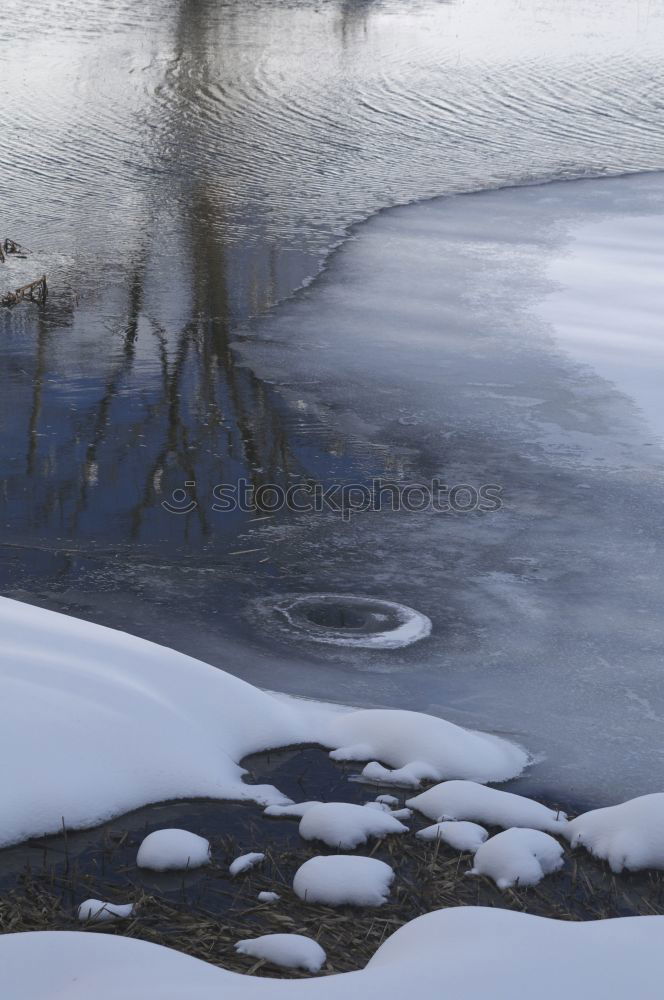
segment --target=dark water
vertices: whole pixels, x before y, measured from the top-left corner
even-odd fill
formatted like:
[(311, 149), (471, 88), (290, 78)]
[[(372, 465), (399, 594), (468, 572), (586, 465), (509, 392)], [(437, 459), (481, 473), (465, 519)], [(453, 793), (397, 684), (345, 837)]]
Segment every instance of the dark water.
[[(252, 323), (313, 277), (350, 227), (382, 207), (451, 192), (660, 168), (664, 163), (661, 44), (664, 36), (664, 5), (623, 0), (549, 3), (402, 0), (155, 0), (149, 4), (121, 0), (5, 0), (0, 27), (2, 164), (0, 187), (3, 232), (31, 248), (15, 275), (48, 272), (50, 293), (47, 304), (0, 312), (0, 586), (5, 594), (93, 619), (184, 649), (266, 686), (317, 694), (319, 670), (328, 670), (324, 694), (359, 704), (377, 700), (366, 664), (390, 679), (381, 687), (381, 701), (444, 710), (445, 688), (415, 695), (402, 678), (418, 647), (390, 659), (281, 645), (262, 637), (251, 602), (305, 589), (365, 591), (366, 553), (344, 553), (340, 587), (325, 568), (335, 552), (335, 531), (325, 531), (315, 553), (299, 547), (287, 513), (257, 523), (258, 513), (214, 513), (209, 502), (214, 485), (244, 478), (251, 483), (362, 481), (392, 468), (389, 446), (377, 451), (346, 427), (321, 427), (310, 383), (305, 407), (234, 353), (232, 342), (252, 337)], [(408, 581), (395, 593), (395, 574), (373, 569), (371, 594), (408, 603)], [(185, 484), (197, 507), (189, 514), (168, 514), (160, 504)], [(435, 617), (441, 597), (433, 590), (423, 611)], [(437, 621), (454, 636), (455, 621)], [(15, 272), (0, 272), (3, 288)]]

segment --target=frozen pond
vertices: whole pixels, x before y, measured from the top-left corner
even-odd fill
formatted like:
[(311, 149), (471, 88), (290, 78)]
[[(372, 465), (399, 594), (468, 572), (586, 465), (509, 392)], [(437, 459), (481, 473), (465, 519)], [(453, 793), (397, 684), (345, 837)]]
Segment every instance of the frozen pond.
[[(322, 442), (337, 438), (337, 449), (383, 464), (385, 479), (396, 483), (500, 485), (502, 509), (466, 512), (376, 510), (306, 522), (291, 543), (303, 588), (333, 581), (369, 594), (393, 594), (432, 618), (432, 635), (395, 661), (383, 656), (358, 664), (368, 698), (441, 712), (468, 725), (492, 726), (516, 735), (544, 758), (519, 788), (546, 783), (587, 801), (646, 792), (661, 786), (664, 770), (661, 736), (664, 710), (661, 683), (664, 559), (662, 539), (663, 407), (656, 391), (662, 372), (661, 321), (664, 293), (655, 271), (664, 243), (664, 174), (570, 182), (453, 197), (384, 213), (356, 231), (318, 283), (264, 323), (242, 351), (257, 372), (291, 382), (281, 390), (318, 429)], [(315, 673), (302, 668), (302, 682), (333, 698), (346, 662)]]
[[(662, 200), (658, 176), (577, 184), (575, 180), (662, 169), (664, 5), (623, 0), (495, 0), (292, 0), (156, 0), (148, 6), (129, 0), (5, 0), (0, 23), (3, 233), (34, 251), (16, 275), (49, 274), (47, 305), (0, 311), (0, 589), (3, 594), (93, 619), (184, 650), (268, 687), (357, 704), (405, 705), (514, 734), (549, 756), (532, 781), (568, 784), (569, 795), (601, 799), (661, 784), (661, 706), (657, 695), (659, 543), (659, 312), (650, 281)], [(213, 489), (219, 483), (368, 483), (375, 475), (405, 481), (439, 475), (451, 483), (498, 484), (503, 488), (503, 510), (477, 515), (364, 514), (351, 517), (213, 511)], [(268, 611), (293, 594), (361, 596), (413, 609), (433, 622), (431, 637), (392, 650), (309, 642), (276, 629)], [(182, 489), (191, 512), (170, 514), (161, 505)], [(478, 193), (375, 214), (384, 208), (462, 192)], [(287, 300), (328, 262), (329, 270), (306, 294)]]

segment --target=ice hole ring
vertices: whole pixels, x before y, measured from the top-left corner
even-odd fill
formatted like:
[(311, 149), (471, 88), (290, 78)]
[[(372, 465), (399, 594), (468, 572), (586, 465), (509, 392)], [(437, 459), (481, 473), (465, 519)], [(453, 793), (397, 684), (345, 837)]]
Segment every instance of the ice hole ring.
[(338, 594), (316, 594), (294, 596), (281, 600), (275, 608), (287, 621), (291, 631), (301, 638), (316, 642), (347, 646), (388, 649), (406, 646), (430, 635), (432, 624), (427, 616), (409, 607), (384, 600)]

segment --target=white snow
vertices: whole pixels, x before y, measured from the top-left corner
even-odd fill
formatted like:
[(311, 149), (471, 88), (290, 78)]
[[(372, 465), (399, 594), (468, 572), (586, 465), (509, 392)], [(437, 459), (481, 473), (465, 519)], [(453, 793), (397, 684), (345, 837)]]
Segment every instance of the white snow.
[(4, 995), (14, 1000), (147, 1000), (217, 1000), (221, 997), (247, 1000), (400, 1000), (405, 996), (436, 997), (442, 995), (459, 1000), (527, 1000), (532, 997), (544, 1000), (627, 1000), (661, 1000), (664, 971), (664, 916), (645, 916), (587, 922), (559, 921), (496, 908), (480, 907), (454, 907), (427, 914), (404, 925), (384, 941), (363, 971), (299, 981), (255, 977), (231, 972), (171, 949), (122, 936), (93, 933), (50, 931), (0, 935), (0, 961)]
[[(462, 778), (478, 781), (504, 781), (519, 774), (528, 762), (527, 754), (519, 747), (493, 735), (466, 730), (442, 719), (419, 713), (401, 710), (365, 710), (332, 717), (324, 744), (335, 747), (330, 756), (337, 760), (360, 760), (379, 761), (393, 769), (401, 769), (409, 765), (423, 765), (423, 776), (430, 780)], [(383, 775), (378, 780), (384, 781), (390, 775)]]
[(110, 922), (119, 919), (125, 919), (131, 917), (134, 912), (134, 904), (115, 904), (92, 898), (80, 904), (77, 912), (78, 920), (82, 922)]
[(425, 781), (439, 781), (439, 772), (431, 765), (422, 761), (414, 761), (402, 767), (393, 769), (388, 768), (376, 761), (371, 761), (366, 765), (361, 773), (361, 778), (366, 782), (384, 785), (390, 785), (412, 789), (416, 789)]
[(595, 856), (608, 861), (613, 872), (618, 873), (625, 868), (632, 871), (647, 868), (664, 869), (664, 793), (660, 792), (634, 798), (620, 804), (587, 812), (570, 821), (567, 835), (572, 846), (583, 846)]
[(316, 800), (314, 801), (309, 801), (287, 805), (272, 805), (265, 808), (264, 813), (266, 816), (277, 817), (289, 817), (300, 818), (312, 807), (321, 803)]
[(435, 821), (448, 820), (469, 820), (501, 827), (524, 827), (562, 834), (568, 827), (565, 813), (554, 811), (532, 799), (467, 781), (450, 781), (439, 784), (408, 800), (407, 805)]
[(387, 902), (390, 886), (394, 878), (394, 872), (388, 864), (377, 859), (352, 855), (317, 856), (307, 861), (299, 868), (294, 877), (293, 888), (298, 897), (306, 902), (333, 905), (380, 906)]
[(234, 877), (256, 866), (264, 861), (265, 857), (265, 853), (255, 852), (249, 852), (235, 859), (229, 866), (229, 874)]
[(319, 839), (329, 846), (346, 850), (355, 848), (364, 843), (371, 837), (378, 837), (407, 832), (408, 828), (390, 814), (380, 810), (368, 809), (363, 806), (347, 803), (330, 802), (319, 804), (306, 811), (300, 822), (299, 833), (306, 840)]
[(279, 894), (275, 892), (267, 891), (260, 891), (257, 896), (258, 901), (261, 902), (270, 904), (278, 902), (281, 898)]
[(399, 820), (404, 819), (409, 819), (412, 815), (412, 810), (406, 808), (396, 809), (392, 809), (387, 803), (377, 800), (363, 803), (364, 807), (384, 812)]
[(428, 840), (441, 840), (456, 850), (474, 853), (488, 838), (488, 832), (481, 826), (475, 823), (466, 821), (444, 821), (417, 831), (416, 836), (421, 839)]
[(392, 807), (397, 807), (399, 804), (399, 799), (393, 795), (387, 794), (382, 794), (377, 796), (375, 801)]
[(520, 886), (535, 885), (546, 875), (561, 868), (564, 863), (562, 847), (552, 836), (539, 830), (520, 828), (512, 828), (496, 835), (485, 842), (476, 850), (473, 868), (468, 871), (468, 875), (486, 875), (492, 878), (500, 889), (506, 889), (518, 883)]
[(139, 848), (136, 861), (138, 867), (161, 871), (198, 868), (210, 862), (210, 844), (206, 839), (188, 831), (174, 828), (154, 831), (143, 840)]
[(236, 943), (235, 948), (238, 953), (266, 961), (284, 968), (299, 968), (314, 974), (320, 970), (326, 961), (326, 954), (322, 947), (313, 939), (299, 934), (277, 933), (244, 940)]
[[(329, 749), (348, 743), (349, 736), (378, 750), (396, 747), (388, 762), (398, 764), (416, 747), (421, 760), (431, 751), (433, 765), (441, 763), (435, 733), (444, 741), (444, 757), (458, 741), (458, 756), (477, 753), (486, 768), (485, 778), (497, 771), (515, 773), (526, 764), (525, 753), (503, 741), (466, 731), (439, 720), (411, 713), (339, 712), (338, 707), (271, 696), (225, 672), (170, 649), (103, 627), (0, 597), (0, 758), (13, 764), (0, 770), (0, 846), (60, 830), (64, 821), (67, 828), (92, 827), (109, 818), (152, 802), (194, 797), (258, 801), (264, 805), (287, 804), (290, 800), (272, 786), (244, 784), (239, 761), (246, 755), (272, 747), (317, 742), (324, 731)], [(418, 743), (413, 737), (419, 718), (430, 737)]]

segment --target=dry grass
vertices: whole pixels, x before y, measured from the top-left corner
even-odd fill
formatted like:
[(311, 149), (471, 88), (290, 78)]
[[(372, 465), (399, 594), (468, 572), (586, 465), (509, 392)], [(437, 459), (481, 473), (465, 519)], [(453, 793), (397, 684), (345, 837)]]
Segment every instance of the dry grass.
[[(121, 934), (161, 944), (235, 971), (274, 976), (298, 976), (235, 953), (233, 945), (239, 939), (265, 933), (290, 932), (313, 936), (325, 949), (329, 958), (323, 974), (362, 968), (384, 939), (405, 922), (436, 908), (464, 905), (498, 906), (568, 920), (583, 920), (635, 914), (664, 913), (664, 881), (658, 872), (617, 876), (584, 853), (569, 853), (565, 870), (548, 877), (537, 887), (499, 892), (490, 880), (465, 877), (470, 859), (440, 844), (420, 841), (410, 834), (376, 843), (367, 851), (391, 863), (397, 874), (390, 903), (380, 908), (336, 908), (302, 903), (292, 891), (292, 876), (301, 863), (322, 850), (298, 839), (297, 824), (287, 820), (262, 821), (261, 833), (265, 845), (270, 830), (288, 838), (289, 844), (266, 849), (265, 864), (231, 881), (227, 864), (246, 849), (248, 838), (213, 837), (214, 864), (177, 880), (169, 876), (161, 888), (147, 889), (144, 876), (131, 864), (121, 864), (130, 850), (133, 857), (136, 839), (124, 834), (107, 834), (101, 855), (92, 866), (66, 856), (53, 865), (45, 852), (42, 865), (29, 864), (12, 878), (13, 885), (0, 900), (0, 932), (52, 929), (74, 929)], [(136, 917), (111, 926), (81, 926), (75, 918), (77, 904), (89, 896), (115, 902), (136, 901)], [(276, 904), (259, 904), (256, 897), (260, 890), (275, 890), (283, 898)], [(257, 844), (255, 829), (249, 840)]]

